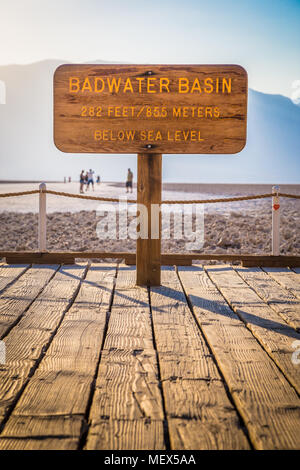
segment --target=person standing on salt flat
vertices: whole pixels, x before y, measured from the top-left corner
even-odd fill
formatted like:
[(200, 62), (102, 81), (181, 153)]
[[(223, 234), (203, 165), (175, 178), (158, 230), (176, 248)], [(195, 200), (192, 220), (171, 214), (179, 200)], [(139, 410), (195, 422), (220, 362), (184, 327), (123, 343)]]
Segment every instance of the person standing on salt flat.
[(126, 192), (128, 193), (130, 188), (130, 192), (132, 193), (133, 191), (132, 187), (133, 179), (133, 174), (129, 167), (128, 169), (126, 185)]
[(83, 187), (84, 189), (85, 178), (84, 171), (83, 169), (80, 175), (80, 193), (83, 193), (84, 192)]
[(89, 189), (89, 185), (92, 184), (93, 190), (94, 192), (94, 171), (92, 169), (88, 169), (90, 170), (87, 173), (88, 178), (87, 182), (87, 186), (86, 191)]

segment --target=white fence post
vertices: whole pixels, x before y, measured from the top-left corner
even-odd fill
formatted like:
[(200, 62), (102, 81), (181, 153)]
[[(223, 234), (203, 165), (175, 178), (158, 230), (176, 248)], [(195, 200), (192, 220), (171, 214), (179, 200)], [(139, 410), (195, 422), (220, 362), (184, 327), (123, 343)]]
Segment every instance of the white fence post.
[(279, 186), (273, 186), (272, 189), (273, 196), (272, 199), (272, 255), (277, 256), (279, 256), (280, 252), (280, 202), (278, 194), (280, 189)]
[(46, 191), (46, 184), (42, 182), (39, 186), (40, 193), (39, 194), (39, 212), (38, 233), (38, 247), (39, 251), (46, 251), (46, 194), (45, 189)]

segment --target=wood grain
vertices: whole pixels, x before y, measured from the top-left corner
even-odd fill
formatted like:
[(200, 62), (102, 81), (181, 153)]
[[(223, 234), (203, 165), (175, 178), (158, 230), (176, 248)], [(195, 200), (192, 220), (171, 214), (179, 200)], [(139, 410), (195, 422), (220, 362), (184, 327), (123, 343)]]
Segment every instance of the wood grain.
[[(80, 448), (95, 450), (144, 450), (249, 449), (300, 449), (300, 404), (296, 364), (288, 364), (289, 346), (299, 335), (290, 323), (265, 301), (269, 289), (271, 298), (282, 293), (295, 298), (299, 273), (271, 270), (281, 281), (260, 270), (226, 266), (180, 267), (177, 274), (172, 267), (163, 267), (161, 275), (162, 286), (150, 288), (150, 304), (148, 288), (135, 286), (135, 267), (107, 265), (100, 263), (87, 269), (85, 265), (63, 266), (58, 271), (45, 266), (30, 268), (8, 284), (0, 297), (3, 313), (6, 293), (18, 295), (18, 286), (22, 292), (22, 303), (8, 301), (7, 314), (11, 313), (14, 320), (3, 333), (7, 349), (7, 363), (0, 366), (0, 415), (1, 421), (0, 450), (74, 450)], [(249, 286), (254, 276), (256, 286)], [(261, 295), (255, 290), (260, 285)]]
[(9, 438), (0, 438), (0, 450), (27, 450), (31, 451), (36, 450), (48, 450), (46, 451), (57, 450), (55, 451), (62, 450), (66, 451), (69, 450), (76, 450), (78, 444), (77, 439), (67, 438), (69, 439), (59, 438), (46, 438), (24, 439), (20, 439), (15, 437)]
[[(75, 153), (144, 153), (145, 151), (153, 153), (231, 153), (240, 152), (246, 143), (247, 89), (247, 73), (242, 67), (235, 65), (73, 65), (58, 66), (54, 75), (54, 143), (61, 151)], [(192, 86), (184, 93), (179, 93), (178, 82), (183, 76), (191, 83), (198, 79), (201, 84), (206, 78), (211, 78), (215, 84), (218, 79), (232, 80), (231, 92), (224, 92), (215, 87), (208, 93), (203, 90), (192, 94)], [(105, 81), (120, 78), (123, 84), (128, 78), (134, 83), (133, 92), (115, 91), (109, 91), (107, 87), (102, 91), (82, 91), (83, 83), (87, 77), (92, 83), (97, 77)], [(167, 77), (170, 83), (169, 88), (153, 94), (145, 85), (138, 89), (138, 79), (146, 81), (151, 80), (158, 82), (162, 77)], [(137, 111), (124, 117), (109, 114), (108, 106), (114, 107), (119, 106), (121, 111), (133, 107)], [(81, 116), (83, 106), (96, 108), (101, 107), (102, 111), (100, 116), (94, 115)], [(78, 77), (81, 87), (78, 93), (70, 91), (69, 84), (70, 77)], [(117, 136), (119, 131), (135, 131), (133, 138), (119, 140)], [(187, 115), (179, 117), (173, 111), (179, 107), (188, 107)], [(93, 139), (95, 131), (108, 131), (108, 136), (98, 140)], [(219, 117), (213, 113), (205, 115), (205, 108), (219, 109)], [(204, 116), (193, 115), (191, 108), (204, 110)], [(175, 140), (175, 131), (179, 131), (179, 140)], [(195, 131), (195, 139), (190, 136), (190, 131)], [(146, 131), (145, 138), (142, 137), (141, 131)], [(154, 136), (148, 135), (148, 131), (152, 131)], [(148, 108), (152, 110), (149, 117)], [(200, 141), (198, 136), (200, 130)]]
[(148, 293), (146, 288), (134, 286), (135, 268), (120, 266), (118, 273), (115, 291), (103, 350), (96, 382), (96, 386), (90, 413), (90, 421), (91, 425), (88, 435), (86, 446), (87, 450), (102, 449), (108, 444), (110, 449), (128, 449), (131, 444), (133, 448), (164, 449), (163, 424), (164, 417), (161, 393), (159, 386), (157, 361), (153, 343)]
[[(85, 415), (91, 388), (98, 362), (106, 321), (106, 313), (109, 307), (114, 279), (115, 270), (113, 266), (100, 265), (91, 267), (81, 286), (75, 301), (67, 312), (46, 354), (22, 395), (6, 425), (2, 435), (6, 440), (10, 437), (13, 441), (15, 429), (19, 429), (18, 436), (31, 441), (34, 449), (37, 436), (44, 439), (50, 436), (66, 441), (71, 438), (74, 445), (78, 446), (81, 435), (85, 428)], [(15, 423), (23, 423), (20, 427)], [(45, 427), (41, 426), (44, 421)]]
[(165, 404), (166, 413), (169, 425), (170, 440), (172, 449), (245, 449), (249, 447), (247, 439), (240, 426), (238, 415), (227, 397), (224, 384), (209, 350), (191, 313), (186, 303), (185, 297), (174, 270), (168, 269), (162, 271), (162, 287), (151, 287), (151, 308)]
[(247, 282), (251, 288), (255, 290), (259, 297), (265, 301), (274, 311), (282, 317), (287, 324), (299, 331), (300, 331), (300, 301), (290, 292), (281, 286), (269, 275), (258, 268), (253, 268), (242, 271), (243, 277)]
[[(273, 266), (284, 266), (295, 267), (300, 266), (300, 256), (286, 256), (282, 255), (278, 256), (266, 255), (230, 254), (184, 253), (161, 253), (161, 265), (183, 265), (190, 264), (194, 260), (207, 260), (230, 261), (242, 261), (244, 266), (249, 265), (249, 267), (258, 266), (264, 266), (268, 267)], [(23, 252), (1, 251), (0, 255), (17, 264), (23, 263), (24, 259), (30, 263), (47, 264), (74, 264), (74, 259), (78, 258), (83, 259), (87, 258), (110, 259), (117, 259), (121, 260), (125, 259), (125, 262), (131, 265), (135, 265), (136, 255), (132, 252), (46, 252), (48, 253), (30, 251)]]
[(0, 337), (3, 337), (7, 332), (19, 319), (45, 287), (58, 268), (58, 265), (46, 266), (35, 265), (26, 272), (12, 285), (5, 290), (0, 296)]
[(152, 451), (165, 449), (163, 429), (163, 425), (162, 421), (151, 420), (147, 419), (125, 420), (120, 419), (116, 420), (101, 420), (96, 424), (92, 424), (90, 428), (88, 440), (87, 450), (147, 450)]
[(4, 290), (6, 288), (18, 279), (29, 267), (30, 266), (26, 264), (22, 265), (14, 265), (12, 264), (10, 265), (2, 263), (0, 267), (0, 295)]
[[(146, 238), (138, 237), (136, 244), (136, 282), (138, 286), (147, 285), (160, 285), (161, 243), (161, 212), (158, 213), (155, 221), (155, 215), (152, 215), (152, 209), (153, 205), (161, 205), (162, 179), (162, 156), (159, 154), (138, 154), (138, 161), (137, 203), (146, 208), (147, 212), (139, 211), (140, 223), (140, 230), (146, 231)], [(156, 229), (157, 233), (152, 235), (152, 226)], [(141, 228), (144, 223), (144, 229)]]
[(284, 375), (300, 394), (300, 379), (299, 372), (291, 360), (294, 349), (292, 346), (293, 342), (300, 339), (300, 335), (290, 326), (268, 305), (259, 297), (253, 289), (249, 288), (248, 284), (242, 279), (247, 278), (247, 274), (255, 271), (259, 273), (261, 269), (257, 268), (250, 269), (237, 267), (234, 269), (229, 267), (216, 266), (213, 270), (209, 270), (209, 275), (231, 307), (245, 324), (281, 370)]
[[(200, 326), (210, 346), (225, 379), (231, 395), (248, 430), (252, 445), (257, 449), (297, 449), (300, 445), (299, 419), (300, 415), (300, 401), (295, 391), (288, 382), (240, 319), (229, 307), (227, 303), (202, 268), (195, 266), (191, 268), (178, 268), (183, 283)], [(232, 285), (232, 290), (239, 287), (243, 280), (237, 278), (232, 284), (230, 280), (225, 281), (227, 286)], [(207, 271), (211, 274), (216, 267), (208, 267)]]
[(300, 276), (298, 275), (290, 269), (281, 267), (282, 268), (274, 268), (268, 267), (270, 268), (264, 268), (264, 271), (267, 273), (276, 281), (282, 286), (292, 293), (296, 298), (300, 299)]
[[(6, 350), (6, 363), (0, 366), (0, 418), (4, 418), (18, 397), (28, 379), (30, 374), (48, 346), (55, 331), (66, 310), (72, 302), (85, 271), (86, 267), (77, 265), (72, 267), (62, 267), (44, 289), (40, 295), (24, 314), (19, 322), (9, 333), (5, 338)], [(38, 393), (34, 388), (31, 396), (31, 382), (26, 391), (25, 398), (18, 403), (18, 410), (27, 399), (28, 409), (27, 414), (23, 409), (21, 414), (34, 415), (35, 397), (40, 397), (44, 389), (47, 389), (45, 397), (40, 402), (40, 407), (52, 402), (47, 388), (49, 384), (51, 373), (51, 368), (55, 366), (55, 361), (50, 368), (48, 380), (37, 380)], [(46, 269), (39, 267), (41, 278)], [(36, 384), (35, 377), (32, 382)], [(54, 370), (52, 375), (56, 376)]]
[(0, 450), (76, 450), (78, 446), (78, 436), (82, 430), (82, 420), (80, 417), (58, 416), (51, 417), (47, 416), (12, 416), (9, 421), (9, 425), (0, 437)]
[[(222, 409), (214, 410), (219, 413), (219, 421), (221, 425), (216, 427), (212, 418), (213, 413), (210, 411), (209, 406), (203, 409), (204, 412), (201, 420), (186, 420), (175, 418), (170, 418), (168, 422), (170, 433), (172, 437), (173, 448), (180, 451), (197, 449), (204, 450), (250, 450), (246, 440), (242, 441), (241, 437), (242, 431), (238, 426), (235, 419), (228, 413), (223, 413)], [(236, 434), (233, 429), (237, 430)]]

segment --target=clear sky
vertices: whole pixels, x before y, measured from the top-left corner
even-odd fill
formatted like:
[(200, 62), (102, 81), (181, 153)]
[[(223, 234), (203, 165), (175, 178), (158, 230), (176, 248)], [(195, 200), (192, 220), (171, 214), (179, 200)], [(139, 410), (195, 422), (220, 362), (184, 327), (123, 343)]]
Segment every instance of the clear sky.
[(300, 77), (300, 0), (122, 0), (0, 0), (0, 65), (16, 63), (22, 64), (47, 59), (59, 59), (74, 62), (92, 62), (96, 60), (136, 63), (236, 63), (245, 67), (249, 75), (249, 87), (267, 93), (282, 94), (290, 97), (294, 91), (292, 87)]

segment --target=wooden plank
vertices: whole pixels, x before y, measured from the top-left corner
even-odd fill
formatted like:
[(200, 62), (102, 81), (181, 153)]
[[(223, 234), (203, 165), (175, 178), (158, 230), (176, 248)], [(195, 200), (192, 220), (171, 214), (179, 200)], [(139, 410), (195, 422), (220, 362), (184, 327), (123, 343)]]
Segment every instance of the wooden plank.
[[(249, 266), (263, 266), (267, 267), (276, 265), (282, 267), (286, 266), (295, 267), (300, 266), (300, 256), (286, 256), (282, 255), (278, 256), (268, 255), (231, 254), (226, 253), (222, 254), (192, 253), (161, 253), (161, 265), (171, 265), (178, 264), (172, 260), (176, 259), (180, 264), (193, 262), (191, 261), (196, 260), (238, 261), (250, 263)], [(4, 251), (0, 251), (0, 256), (16, 260), (16, 264), (20, 264), (25, 259), (30, 261), (30, 263), (34, 262), (50, 264), (58, 261), (58, 264), (68, 262), (72, 259), (87, 259), (91, 258), (100, 259), (116, 259), (121, 260), (125, 259), (128, 264), (135, 264), (136, 254), (132, 252), (60, 252), (56, 251), (50, 252), (22, 251), (24, 252)]]
[(125, 419), (119, 419), (117, 420), (104, 420), (100, 421), (96, 424), (92, 424), (89, 430), (88, 444), (87, 449), (102, 450), (147, 450), (152, 451), (165, 449), (164, 436), (162, 430), (162, 423), (160, 420), (140, 419), (131, 420)]
[(58, 269), (58, 265), (48, 266), (43, 266), (35, 265), (27, 271), (12, 285), (6, 289), (7, 290), (0, 295), (0, 337), (3, 337), (9, 330), (19, 319), (41, 292)]
[(22, 258), (31, 256), (33, 260), (41, 262), (58, 258), (65, 260), (71, 258), (102, 258), (123, 259), (128, 256), (129, 257), (135, 257), (135, 253), (131, 252), (107, 252), (73, 251), (68, 252), (66, 251), (53, 251), (49, 252), (31, 251), (0, 251), (0, 256), (7, 257), (14, 257), (18, 260), (22, 259)]
[[(192, 265), (192, 259), (186, 258), (184, 255), (180, 256), (179, 255), (175, 256), (163, 254), (162, 253), (161, 258), (160, 265), (163, 266), (170, 265), (168, 266), (180, 265), (187, 266)], [(128, 265), (135, 265), (136, 263), (136, 257), (134, 256), (126, 256), (125, 259), (125, 263)]]
[(163, 422), (163, 416), (161, 396), (157, 378), (157, 368), (155, 352), (151, 350), (142, 349), (142, 348), (130, 350), (125, 349), (121, 350), (116, 348), (104, 349), (102, 353), (100, 366), (96, 384), (96, 388), (90, 417), (93, 424), (97, 423), (102, 418), (109, 420), (132, 420), (145, 419)]
[(290, 326), (259, 297), (253, 289), (249, 288), (248, 284), (243, 279), (247, 278), (248, 272), (255, 270), (259, 273), (259, 268), (234, 268), (227, 266), (215, 266), (214, 269), (208, 271), (209, 275), (231, 307), (234, 311), (245, 324), (281, 370), (290, 383), (291, 383), (300, 395), (300, 378), (298, 369), (291, 360), (294, 349), (292, 346), (293, 342), (300, 339), (300, 335)]
[(96, 387), (89, 418), (91, 425), (88, 435), (86, 449), (103, 449), (107, 444), (110, 449), (165, 449), (163, 425), (164, 418), (161, 391), (159, 387), (157, 362), (153, 342), (148, 294), (147, 288), (135, 286), (135, 269), (121, 266), (119, 270), (116, 285), (105, 341), (96, 382)]
[[(119, 267), (117, 277), (117, 289), (114, 296), (114, 304), (116, 303), (119, 295), (119, 292), (124, 289), (126, 290), (136, 287), (136, 273), (135, 269), (131, 266), (127, 266), (123, 264), (119, 264)], [(149, 303), (145, 295), (146, 290), (143, 288), (134, 290), (135, 295), (138, 295), (139, 292), (146, 303), (148, 307)]]
[(8, 264), (19, 264), (17, 263), (26, 264), (30, 264), (34, 263), (50, 265), (48, 264), (66, 264), (71, 265), (75, 264), (75, 258), (67, 257), (67, 256), (60, 258), (62, 257), (56, 257), (52, 256), (45, 259), (42, 258), (40, 259), (35, 258), (37, 257), (28, 256), (21, 258), (11, 257), (7, 257), (6, 260)]
[(192, 265), (192, 259), (186, 259), (184, 256), (180, 257), (180, 256), (162, 255), (161, 258), (161, 265), (164, 266), (168, 266), (166, 265), (173, 266), (188, 266)]
[[(131, 302), (132, 291), (126, 290), (122, 291), (123, 306), (121, 306), (120, 299), (118, 305), (114, 305), (113, 313), (110, 317), (109, 328), (106, 337), (105, 348), (109, 351), (121, 350), (130, 351), (130, 354), (137, 353), (146, 350), (153, 351), (153, 339), (147, 327), (149, 320), (149, 306), (143, 308), (140, 295), (137, 296), (136, 303)], [(114, 357), (114, 362), (117, 360)]]
[(267, 273), (276, 281), (282, 286), (289, 290), (294, 296), (300, 299), (300, 277), (294, 272), (290, 269), (286, 268), (269, 268), (264, 268), (264, 270)]
[(167, 256), (178, 257), (182, 259), (189, 260), (205, 260), (228, 261), (241, 261), (244, 263), (253, 263), (253, 266), (300, 266), (300, 256), (286, 256), (282, 255), (278, 256), (268, 255), (261, 255), (239, 254), (234, 254), (226, 253), (222, 254), (200, 253), (192, 253), (182, 254), (178, 253), (166, 254), (162, 253), (162, 256)]
[(276, 313), (282, 317), (287, 324), (299, 331), (300, 331), (300, 303), (298, 299), (296, 299), (294, 295), (284, 288), (280, 287), (277, 282), (268, 275), (268, 274), (257, 268), (254, 268), (241, 271), (243, 274), (243, 278), (251, 288), (255, 290), (259, 297), (265, 301)]
[[(140, 222), (140, 228), (141, 236), (137, 239), (136, 246), (136, 281), (137, 285), (160, 285), (161, 242), (161, 212), (152, 215), (152, 207), (159, 207), (161, 202), (162, 180), (162, 154), (138, 154), (138, 170), (137, 199)], [(152, 230), (155, 227), (157, 233), (153, 235)]]
[(31, 439), (5, 438), (0, 438), (0, 449), (4, 451), (5, 450), (16, 450), (14, 451), (29, 450), (31, 451), (36, 450), (48, 450), (46, 451), (55, 450), (77, 450), (77, 439), (51, 438), (53, 437), (40, 439), (41, 438)]
[(159, 388), (157, 362), (153, 343), (148, 293), (146, 288), (134, 286), (135, 269), (121, 266), (119, 269), (104, 347), (102, 353), (90, 415), (91, 426), (88, 435), (86, 448), (90, 450), (95, 449), (103, 449), (106, 442), (113, 449), (128, 449), (133, 448), (150, 449), (165, 448), (163, 428), (163, 410), (161, 392)]
[[(179, 273), (200, 327), (208, 342), (220, 369), (225, 379), (232, 398), (248, 430), (252, 445), (257, 449), (296, 449), (300, 447), (299, 416), (300, 407), (299, 398), (288, 382), (240, 319), (230, 308), (224, 298), (201, 267), (194, 266), (190, 268), (178, 268)], [(243, 281), (236, 279), (232, 288), (239, 287)], [(215, 267), (207, 267), (207, 271), (211, 274)]]
[[(42, 415), (38, 416), (32, 415), (23, 415), (19, 416), (14, 414), (9, 418), (9, 424), (1, 435), (0, 438), (0, 443), (3, 443), (9, 439), (24, 439), (24, 440), (53, 438), (56, 439), (73, 439), (80, 434), (80, 431), (82, 427), (82, 420), (80, 416), (72, 416), (64, 415), (60, 416)], [(2, 449), (1, 444), (0, 447)]]
[(171, 449), (245, 449), (249, 447), (247, 439), (241, 428), (238, 416), (234, 408), (228, 399), (224, 384), (209, 350), (189, 309), (183, 292), (174, 270), (164, 269), (162, 273), (162, 287), (151, 287), (151, 308), (163, 390), (165, 406), (169, 429)]
[[(203, 407), (204, 413), (200, 421), (195, 419), (190, 420), (174, 418), (170, 418), (168, 421), (169, 430), (172, 437), (173, 449), (184, 451), (187, 450), (203, 449), (214, 450), (245, 450), (249, 449), (247, 442), (241, 442), (241, 436), (242, 430), (238, 429), (236, 437), (233, 430), (236, 428), (236, 422), (224, 415), (223, 409), (214, 408), (216, 413), (220, 413), (219, 419), (222, 429), (217, 430), (212, 423), (212, 412), (207, 413), (208, 408)], [(224, 404), (225, 409), (227, 405)]]
[(17, 256), (14, 254), (6, 257), (6, 262), (9, 264), (27, 263), (32, 264), (30, 263), (47, 264), (75, 264), (75, 258), (68, 254), (64, 254), (60, 256), (55, 256), (55, 254), (39, 253), (38, 254), (34, 253), (29, 253), (23, 256), (19, 255)]
[[(25, 313), (19, 322), (8, 334), (5, 338), (6, 352), (6, 363), (0, 366), (0, 419), (5, 418), (20, 395), (27, 383), (30, 376), (39, 363), (53, 336), (65, 312), (73, 301), (86, 270), (86, 266), (62, 266), (40, 295)], [(38, 401), (51, 378), (55, 373), (51, 371), (51, 363), (48, 379), (38, 381), (37, 390), (30, 396), (31, 382), (26, 390), (26, 396), (30, 395), (28, 416), (32, 414), (29, 408), (34, 406), (36, 398)], [(45, 403), (41, 402), (41, 407), (52, 399), (46, 392), (44, 399)], [(23, 401), (18, 402), (17, 411), (22, 405)], [(46, 269), (41, 267), (40, 271)], [(34, 377), (32, 381), (36, 384)]]
[(6, 288), (18, 279), (21, 275), (25, 273), (29, 266), (28, 264), (20, 265), (10, 265), (2, 263), (0, 269), (0, 295), (4, 290)]
[(68, 64), (58, 67), (54, 76), (54, 140), (57, 147), (64, 152), (79, 153), (142, 153), (147, 150), (157, 153), (218, 153), (235, 153), (241, 151), (246, 141), (247, 85), (247, 73), (242, 67), (234, 65), (83, 65)]
[(256, 266), (263, 267), (295, 267), (300, 266), (300, 256), (282, 256), (284, 255), (276, 256), (270, 256), (269, 257), (259, 256), (254, 257), (250, 259), (242, 257), (241, 259), (243, 267), (258, 267)]
[[(69, 438), (76, 439), (78, 445), (82, 433), (85, 429), (85, 415), (89, 400), (91, 388), (97, 367), (104, 333), (106, 325), (106, 313), (109, 308), (116, 267), (102, 265), (92, 266), (82, 284), (75, 301), (65, 315), (45, 356), (24, 391), (4, 429), (3, 438), (14, 437), (15, 421), (25, 419), (20, 437), (35, 440), (38, 434), (44, 438), (48, 436), (59, 437), (65, 440)], [(43, 431), (39, 423), (47, 417), (52, 427)], [(68, 419), (70, 429), (66, 428), (66, 419)], [(36, 416), (36, 422), (32, 420)]]

